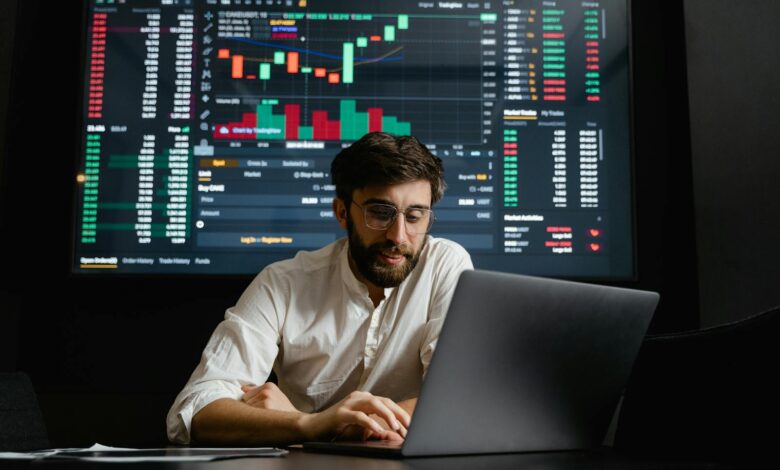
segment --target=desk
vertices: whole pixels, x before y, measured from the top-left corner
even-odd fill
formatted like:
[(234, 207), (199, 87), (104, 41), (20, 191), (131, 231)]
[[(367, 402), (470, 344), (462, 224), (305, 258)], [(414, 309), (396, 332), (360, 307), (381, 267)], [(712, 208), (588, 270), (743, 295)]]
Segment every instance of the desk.
[[(290, 470), (294, 469), (339, 470), (428, 470), (441, 469), (454, 470), (480, 468), (495, 470), (509, 469), (556, 470), (612, 470), (658, 470), (662, 469), (677, 470), (699, 469), (722, 470), (734, 468), (729, 465), (692, 462), (661, 462), (635, 460), (623, 457), (610, 451), (509, 454), (470, 456), (421, 458), (395, 460), (312, 453), (293, 448), (287, 456), (279, 458), (239, 459), (197, 463), (160, 463), (128, 464), (135, 469), (191, 469), (208, 470), (212, 469), (229, 470)], [(11, 464), (9, 468), (57, 469), (128, 468), (127, 464), (60, 461), (17, 462), (2, 462)]]

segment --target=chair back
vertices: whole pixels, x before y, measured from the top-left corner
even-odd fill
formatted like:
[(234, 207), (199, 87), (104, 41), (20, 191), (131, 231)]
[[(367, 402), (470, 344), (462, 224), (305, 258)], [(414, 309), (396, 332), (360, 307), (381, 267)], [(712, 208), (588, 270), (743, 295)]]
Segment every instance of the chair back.
[(0, 373), (0, 451), (25, 451), (42, 449), (50, 447), (42, 414), (40, 410), (36, 395), (29, 377), (25, 373), (17, 372), (15, 373)]
[(780, 433), (777, 427), (780, 423), (780, 387), (777, 379), (780, 354), (780, 306), (748, 318), (720, 326), (694, 331), (647, 337), (643, 342), (624, 396), (615, 438), (615, 448), (635, 454), (678, 459), (704, 459), (726, 461), (764, 458), (771, 454)]

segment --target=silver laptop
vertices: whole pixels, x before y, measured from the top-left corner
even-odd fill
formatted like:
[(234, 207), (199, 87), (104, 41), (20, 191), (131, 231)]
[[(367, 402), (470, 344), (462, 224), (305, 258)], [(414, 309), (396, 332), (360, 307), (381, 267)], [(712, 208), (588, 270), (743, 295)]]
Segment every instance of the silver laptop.
[(658, 293), (479, 270), (464, 272), (460, 277), (405, 440), (401, 444), (382, 441), (352, 442), (309, 442), (303, 444), (304, 450), (395, 457), (571, 450), (600, 447), (659, 299)]

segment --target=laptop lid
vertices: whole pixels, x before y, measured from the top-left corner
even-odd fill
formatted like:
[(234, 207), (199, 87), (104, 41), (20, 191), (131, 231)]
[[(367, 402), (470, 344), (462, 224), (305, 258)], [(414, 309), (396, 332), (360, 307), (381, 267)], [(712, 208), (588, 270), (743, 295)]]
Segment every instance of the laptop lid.
[(566, 450), (597, 447), (601, 444), (659, 299), (658, 293), (487, 271), (464, 271), (459, 279), (402, 451), (403, 456)]

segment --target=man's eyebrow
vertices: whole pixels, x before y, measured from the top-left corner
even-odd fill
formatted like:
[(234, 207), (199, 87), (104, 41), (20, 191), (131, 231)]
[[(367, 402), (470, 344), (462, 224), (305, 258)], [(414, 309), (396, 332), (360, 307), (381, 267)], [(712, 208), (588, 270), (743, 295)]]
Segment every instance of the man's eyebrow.
[(361, 204), (384, 204), (394, 206), (396, 205), (391, 201), (379, 198), (370, 198), (366, 200)]
[[(383, 204), (390, 205), (396, 207), (396, 206), (392, 201), (384, 199), (378, 198), (370, 198), (366, 200), (361, 204)], [(430, 206), (422, 204), (413, 204), (406, 207), (406, 209), (410, 208), (419, 209), (430, 209)]]

